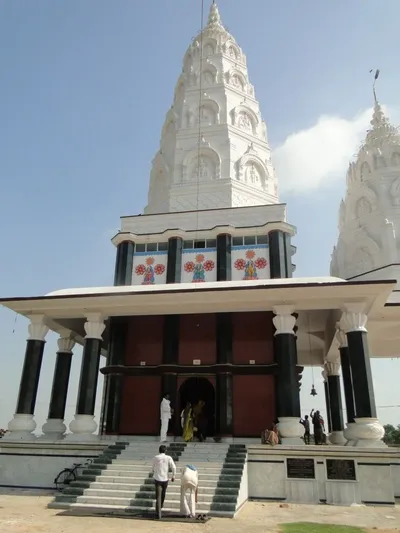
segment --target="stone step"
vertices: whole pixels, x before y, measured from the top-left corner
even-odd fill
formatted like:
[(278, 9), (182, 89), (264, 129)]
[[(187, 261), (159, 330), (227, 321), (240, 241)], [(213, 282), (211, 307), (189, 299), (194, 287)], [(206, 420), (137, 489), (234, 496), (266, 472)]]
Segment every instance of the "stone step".
[[(132, 493), (137, 492), (148, 492), (152, 494), (155, 494), (154, 484), (132, 483), (112, 483), (94, 482), (89, 485), (82, 486), (76, 485), (67, 487), (64, 492), (64, 494), (81, 494), (83, 490), (87, 490), (124, 491)], [(205, 486), (203, 483), (199, 490), (205, 494), (237, 494), (238, 489), (229, 487), (221, 488), (220, 489), (216, 483), (212, 486)], [(167, 491), (171, 493), (175, 492), (180, 493), (180, 483), (170, 483)], [(75, 491), (81, 491), (79, 492), (73, 492)]]
[[(97, 497), (113, 499), (118, 498), (133, 500), (148, 500), (154, 503), (156, 496), (155, 491), (139, 491), (135, 492), (127, 491), (91, 489), (86, 489), (83, 494), (77, 496), (90, 497)], [(198, 503), (236, 503), (237, 498), (237, 494), (212, 494), (203, 492), (199, 489), (198, 499)], [(170, 501), (180, 501), (180, 486), (178, 490), (170, 490), (170, 486), (168, 489), (167, 496)]]
[[(106, 514), (124, 515), (128, 516), (136, 512), (150, 512), (155, 511), (145, 507), (135, 506), (135, 508), (128, 506), (124, 506), (99, 504), (84, 504), (76, 503), (74, 504), (62, 507), (61, 503), (59, 507), (52, 507), (62, 509), (66, 508), (84, 511), (93, 514), (97, 513), (102, 514)], [(202, 514), (218, 517), (233, 518), (235, 512), (214, 509), (210, 511), (202, 511)], [(176, 508), (172, 508), (164, 507), (163, 513), (176, 513)]]
[[(114, 477), (116, 478), (120, 476), (123, 477), (133, 477), (152, 478), (152, 474), (147, 468), (138, 468), (134, 470), (124, 469), (119, 470), (114, 468), (108, 468), (98, 472), (94, 477), (101, 476)], [(234, 470), (228, 470), (222, 471), (199, 471), (199, 479), (209, 480), (221, 478), (234, 479), (241, 476), (241, 472)], [(86, 470), (83, 472), (83, 476), (92, 474), (90, 470)]]
[[(138, 507), (153, 509), (155, 505), (154, 500), (143, 499), (121, 498), (97, 497), (83, 496), (79, 496), (77, 499), (77, 503), (85, 504), (110, 505), (116, 505), (124, 507), (130, 507), (134, 509)], [(196, 507), (196, 512), (203, 512), (210, 511), (211, 506), (219, 507), (222, 510), (234, 512), (235, 510), (235, 504), (219, 502), (214, 504), (214, 503), (199, 502)], [(172, 500), (169, 498), (167, 493), (166, 499), (164, 504), (165, 508), (180, 512), (180, 499)]]
[[(141, 471), (149, 473), (152, 471), (152, 465), (144, 462), (142, 463), (139, 462), (135, 464), (129, 463), (122, 463), (118, 461), (111, 464), (102, 465), (102, 468), (109, 470), (129, 470), (138, 472)], [(216, 473), (220, 473), (223, 467), (223, 464), (219, 464), (203, 463), (200, 468), (200, 464), (197, 465), (199, 472)], [(180, 473), (184, 467), (183, 465), (177, 467), (177, 473)]]
[[(114, 476), (116, 477), (102, 475), (95, 478), (85, 479), (82, 478), (76, 481), (72, 482), (70, 486), (79, 486), (88, 482), (110, 483), (121, 484), (137, 484), (154, 486), (154, 482), (151, 478), (143, 479), (143, 477), (137, 476)], [(202, 487), (217, 487), (221, 488), (225, 487), (232, 488), (239, 488), (241, 478), (229, 479), (221, 479), (217, 477), (212, 478), (206, 478), (202, 479), (201, 484)]]

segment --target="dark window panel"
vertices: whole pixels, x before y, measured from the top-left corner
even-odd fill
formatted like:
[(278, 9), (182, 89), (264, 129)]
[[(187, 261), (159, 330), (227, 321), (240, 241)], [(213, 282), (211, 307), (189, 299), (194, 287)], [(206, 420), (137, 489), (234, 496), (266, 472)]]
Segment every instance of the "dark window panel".
[(146, 250), (146, 245), (144, 244), (136, 244), (135, 251), (138, 252), (145, 252)]
[(157, 243), (148, 243), (147, 246), (147, 251), (149, 252), (153, 252), (157, 251)]
[(233, 237), (233, 246), (239, 246), (243, 245), (243, 237)]
[(256, 243), (256, 237), (254, 236), (247, 236), (249, 237), (244, 237), (244, 244), (247, 245), (255, 245)]

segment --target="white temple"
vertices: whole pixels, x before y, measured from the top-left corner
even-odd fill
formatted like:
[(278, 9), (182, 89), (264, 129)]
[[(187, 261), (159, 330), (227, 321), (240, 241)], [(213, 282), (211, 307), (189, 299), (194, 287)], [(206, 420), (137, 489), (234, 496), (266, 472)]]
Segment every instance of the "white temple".
[(265, 123), (262, 119), (258, 102), (248, 75), (246, 57), (232, 36), (222, 25), (217, 5), (212, 4), (206, 28), (195, 38), (184, 56), (182, 72), (176, 85), (173, 104), (167, 114), (162, 131), (160, 147), (153, 161), (146, 214), (271, 204), (278, 202), (277, 182), (272, 164)]
[(347, 279), (400, 279), (400, 135), (398, 129), (390, 124), (379, 103), (376, 99), (371, 126), (362, 145), (359, 150), (355, 161), (350, 163), (347, 173), (347, 188), (345, 198), (341, 203), (339, 213), (339, 235), (337, 244), (333, 251), (331, 265), (331, 275)]

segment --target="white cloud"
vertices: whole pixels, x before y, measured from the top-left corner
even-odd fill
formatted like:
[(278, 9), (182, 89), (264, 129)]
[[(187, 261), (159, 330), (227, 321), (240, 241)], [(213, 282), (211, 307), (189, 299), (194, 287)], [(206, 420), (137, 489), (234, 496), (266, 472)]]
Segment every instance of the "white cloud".
[[(329, 181), (344, 180), (349, 161), (353, 158), (369, 126), (372, 114), (372, 108), (360, 113), (352, 119), (348, 120), (333, 116), (321, 116), (315, 125), (308, 129), (296, 132), (288, 136), (284, 142), (273, 151), (273, 162), (276, 168), (280, 191), (286, 191), (307, 192)], [(394, 121), (394, 113), (390, 118)]]

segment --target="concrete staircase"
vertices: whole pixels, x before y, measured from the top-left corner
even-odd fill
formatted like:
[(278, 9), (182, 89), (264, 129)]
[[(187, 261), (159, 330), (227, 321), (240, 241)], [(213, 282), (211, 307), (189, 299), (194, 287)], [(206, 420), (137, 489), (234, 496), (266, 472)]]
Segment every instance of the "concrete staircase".
[[(155, 491), (151, 471), (153, 458), (158, 452), (159, 443), (138, 441), (129, 443), (118, 442), (108, 448), (85, 470), (80, 477), (56, 497), (49, 507), (86, 511), (91, 513), (114, 514), (141, 513), (154, 510), (155, 500)], [(209, 443), (173, 443), (169, 445), (167, 453), (173, 457), (177, 467), (176, 483), (170, 483), (168, 489), (163, 511), (174, 513), (180, 513), (180, 475), (185, 464), (193, 464), (199, 469), (199, 494), (196, 512), (213, 516), (233, 517), (242, 503), (239, 499), (240, 487), (247, 483), (247, 477), (243, 475), (246, 458), (246, 445), (236, 445)]]

